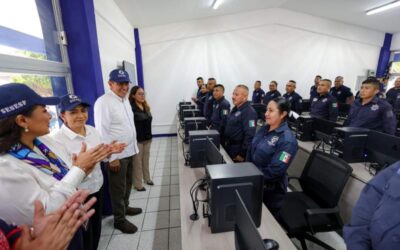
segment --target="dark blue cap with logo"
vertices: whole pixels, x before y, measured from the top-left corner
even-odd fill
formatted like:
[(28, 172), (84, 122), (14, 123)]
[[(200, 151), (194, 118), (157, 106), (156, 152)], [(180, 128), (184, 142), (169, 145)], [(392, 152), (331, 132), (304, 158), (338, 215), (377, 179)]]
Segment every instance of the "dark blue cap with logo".
[(0, 119), (6, 118), (15, 115), (20, 114), (36, 105), (57, 105), (61, 100), (57, 97), (42, 97), (26, 85), (18, 83), (7, 83), (9, 84), (0, 85)]
[(61, 101), (59, 105), (60, 112), (69, 111), (80, 105), (87, 106), (85, 107), (89, 107), (92, 106), (88, 103), (84, 101), (82, 101), (82, 99), (77, 96), (73, 94), (68, 94), (66, 95), (61, 97)]
[(129, 74), (125, 71), (121, 69), (115, 69), (111, 71), (109, 75), (109, 80), (112, 81), (119, 83), (129, 83), (130, 81)]

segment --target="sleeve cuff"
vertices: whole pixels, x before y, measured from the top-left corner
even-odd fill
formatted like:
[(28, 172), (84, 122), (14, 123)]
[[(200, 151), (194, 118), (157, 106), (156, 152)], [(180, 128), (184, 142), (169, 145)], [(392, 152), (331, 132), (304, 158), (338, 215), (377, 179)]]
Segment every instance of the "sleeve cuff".
[(67, 175), (65, 175), (63, 179), (61, 181), (65, 183), (67, 183), (75, 187), (76, 188), (78, 187), (85, 177), (86, 175), (84, 171), (79, 168), (75, 166), (73, 166), (69, 171)]

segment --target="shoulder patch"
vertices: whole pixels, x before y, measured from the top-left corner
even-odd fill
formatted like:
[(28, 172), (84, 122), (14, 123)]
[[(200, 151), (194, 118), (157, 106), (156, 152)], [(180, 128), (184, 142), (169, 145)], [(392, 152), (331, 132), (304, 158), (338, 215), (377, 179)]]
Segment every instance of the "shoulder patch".
[(255, 127), (255, 120), (249, 120), (249, 127), (251, 128)]
[(333, 108), (337, 108), (338, 106), (339, 105), (335, 102), (333, 102), (332, 105)]
[(280, 158), (278, 159), (286, 164), (288, 164), (291, 158), (291, 155), (288, 153), (284, 151), (282, 151), (279, 157)]

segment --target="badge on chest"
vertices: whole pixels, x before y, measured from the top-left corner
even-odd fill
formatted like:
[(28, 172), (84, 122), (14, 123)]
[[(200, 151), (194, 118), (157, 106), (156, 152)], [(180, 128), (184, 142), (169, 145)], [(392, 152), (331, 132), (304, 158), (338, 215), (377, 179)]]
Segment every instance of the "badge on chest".
[(269, 140), (267, 142), (269, 146), (275, 146), (277, 142), (279, 139), (279, 137), (278, 136), (274, 136)]

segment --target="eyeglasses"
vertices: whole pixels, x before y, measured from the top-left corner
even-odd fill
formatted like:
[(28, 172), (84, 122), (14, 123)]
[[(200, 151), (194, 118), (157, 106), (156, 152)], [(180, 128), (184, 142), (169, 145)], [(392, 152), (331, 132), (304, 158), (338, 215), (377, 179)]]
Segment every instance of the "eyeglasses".
[(135, 93), (140, 96), (145, 96), (145, 93)]

